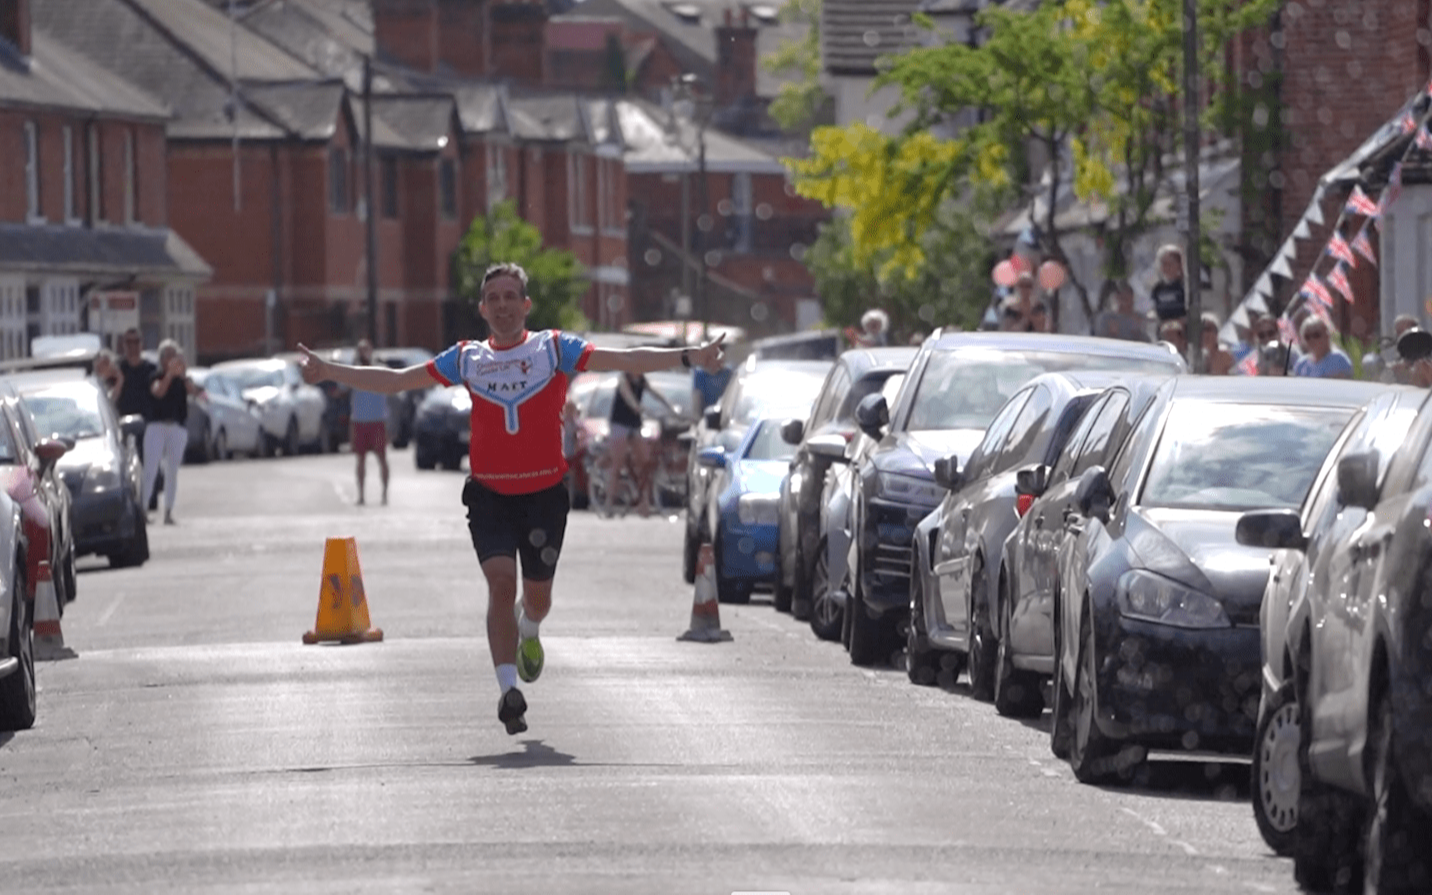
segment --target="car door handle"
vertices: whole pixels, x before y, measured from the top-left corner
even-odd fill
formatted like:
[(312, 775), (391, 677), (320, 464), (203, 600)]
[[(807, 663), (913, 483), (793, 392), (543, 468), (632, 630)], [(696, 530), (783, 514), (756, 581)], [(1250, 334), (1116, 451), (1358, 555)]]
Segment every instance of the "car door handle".
[(1034, 518), (1033, 523), (1034, 527), (1042, 529), (1044, 522), (1045, 518), (1042, 512)]

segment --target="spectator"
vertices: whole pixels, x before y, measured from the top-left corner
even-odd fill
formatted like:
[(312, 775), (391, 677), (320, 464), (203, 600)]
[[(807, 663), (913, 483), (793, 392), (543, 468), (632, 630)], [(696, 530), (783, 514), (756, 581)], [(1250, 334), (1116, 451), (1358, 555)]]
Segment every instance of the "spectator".
[(1211, 375), (1229, 375), (1232, 371), (1235, 362), (1232, 354), (1219, 343), (1219, 332), (1221, 325), (1217, 316), (1209, 311), (1201, 315), (1202, 327), (1201, 343), (1204, 367), (1204, 372)]
[(101, 349), (96, 355), (93, 367), (95, 376), (103, 385), (106, 395), (112, 404), (117, 405), (124, 380), (113, 352), (108, 349)]
[(733, 375), (731, 367), (723, 362), (717, 373), (711, 373), (701, 367), (694, 367), (693, 373), (692, 414), (698, 418), (709, 407), (719, 403)]
[(1029, 319), (1031, 332), (1050, 332), (1051, 326), (1046, 305), (1042, 299), (1038, 299), (1031, 305)]
[(122, 340), (123, 357), (117, 362), (121, 381), (119, 396), (116, 403), (119, 416), (138, 415), (148, 421), (152, 416), (153, 396), (150, 391), (150, 385), (159, 368), (142, 356), (142, 338), (138, 329), (132, 328), (124, 333)]
[(1307, 350), (1294, 366), (1294, 375), (1327, 378), (1352, 378), (1353, 368), (1350, 358), (1339, 348), (1333, 345), (1331, 324), (1316, 316), (1310, 314), (1303, 322), (1299, 330), (1301, 338)]
[(1153, 288), (1151, 294), (1154, 309), (1160, 321), (1178, 320), (1187, 317), (1187, 307), (1184, 282), (1183, 261), (1183, 253), (1177, 245), (1167, 244), (1158, 249), (1157, 258), (1160, 280)]
[(1180, 319), (1164, 321), (1159, 328), (1159, 334), (1160, 340), (1173, 346), (1180, 356), (1186, 358), (1188, 353), (1188, 346), (1184, 321)]
[(1094, 335), (1110, 338), (1144, 342), (1149, 341), (1144, 319), (1134, 311), (1135, 296), (1131, 285), (1125, 279), (1111, 281), (1107, 301), (1107, 309), (1097, 315), (1094, 324)]
[(1259, 376), (1286, 376), (1288, 371), (1290, 347), (1276, 340), (1265, 343), (1258, 349), (1259, 355), (1257, 371)]
[(189, 394), (197, 394), (200, 389), (189, 379), (182, 349), (171, 339), (165, 339), (159, 346), (159, 364), (150, 383), (152, 397), (151, 416), (144, 433), (144, 503), (147, 507), (155, 495), (155, 484), (161, 461), (164, 468), (164, 525), (174, 525), (172, 513), (177, 491), (177, 475), (188, 440), (186, 425)]
[[(377, 459), (382, 490), (381, 503), (386, 506), (388, 502), (389, 469), (386, 457), (387, 431), (387, 397), (379, 393), (354, 389), (350, 393), (350, 442), (356, 461), (357, 505), (365, 504), (366, 458), (368, 453), (373, 453)], [(372, 342), (365, 338), (357, 342), (355, 366), (373, 366)]]
[(1035, 302), (1033, 297), (1034, 285), (1034, 276), (1028, 271), (1022, 271), (1018, 276), (1012, 293), (1004, 298), (1001, 304), (999, 330), (1007, 332), (1029, 332), (1034, 331), (1033, 315)]
[(863, 314), (861, 320), (861, 332), (858, 342), (866, 347), (884, 346), (889, 344), (889, 316), (881, 309), (870, 309)]
[(1399, 338), (1406, 332), (1411, 329), (1420, 327), (1420, 323), (1416, 316), (1411, 314), (1401, 314), (1396, 316), (1393, 323), (1393, 329), (1394, 339)]

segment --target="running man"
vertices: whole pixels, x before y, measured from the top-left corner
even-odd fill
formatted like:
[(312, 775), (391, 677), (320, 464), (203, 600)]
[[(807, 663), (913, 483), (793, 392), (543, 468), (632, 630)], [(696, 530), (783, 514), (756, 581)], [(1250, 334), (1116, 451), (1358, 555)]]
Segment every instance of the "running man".
[[(571, 374), (588, 371), (652, 372), (678, 365), (719, 370), (723, 354), (721, 337), (698, 348), (599, 349), (575, 335), (554, 330), (528, 332), (525, 321), (531, 309), (526, 272), (514, 263), (490, 266), (483, 277), (478, 308), (491, 333), (486, 341), (461, 341), (427, 363), (398, 370), (382, 367), (358, 367), (328, 362), (301, 345), (303, 378), (311, 384), (329, 380), (357, 389), (383, 393), (462, 383), (471, 393), (469, 477), (462, 491), (470, 535), (488, 587), (487, 636), (500, 690), (498, 716), (510, 736), (526, 731), (526, 704), (516, 680), (536, 681), (545, 661), (537, 629), (550, 610), (552, 582), (562, 543), (569, 506), (561, 439), (561, 415)], [(517, 558), (521, 556), (522, 600), (517, 601)]]

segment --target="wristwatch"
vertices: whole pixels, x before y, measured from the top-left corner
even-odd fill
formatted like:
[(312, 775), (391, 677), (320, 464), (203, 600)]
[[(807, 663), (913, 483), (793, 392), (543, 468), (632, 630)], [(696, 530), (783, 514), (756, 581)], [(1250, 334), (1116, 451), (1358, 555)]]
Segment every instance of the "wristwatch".
[(691, 368), (690, 349), (688, 348), (682, 350), (681, 359), (682, 366), (686, 368)]

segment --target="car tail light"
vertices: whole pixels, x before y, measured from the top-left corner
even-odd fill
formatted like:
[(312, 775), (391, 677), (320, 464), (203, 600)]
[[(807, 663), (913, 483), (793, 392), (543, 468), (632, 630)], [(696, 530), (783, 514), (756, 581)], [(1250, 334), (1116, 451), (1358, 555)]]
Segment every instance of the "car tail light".
[(1017, 515), (1021, 518), (1028, 512), (1034, 501), (1034, 495), (1021, 494), (1017, 496), (1016, 507)]

